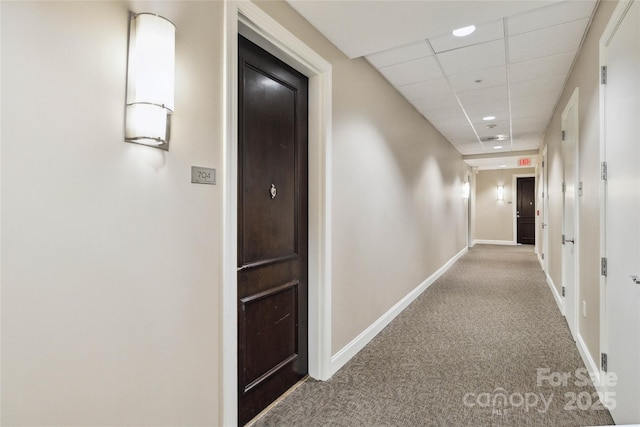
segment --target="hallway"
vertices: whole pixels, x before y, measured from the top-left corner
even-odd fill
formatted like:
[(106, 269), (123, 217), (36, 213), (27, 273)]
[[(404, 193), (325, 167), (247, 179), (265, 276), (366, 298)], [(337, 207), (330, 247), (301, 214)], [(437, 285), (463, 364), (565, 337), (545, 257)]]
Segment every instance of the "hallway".
[(557, 426), (608, 425), (613, 423), (608, 411), (593, 398), (597, 395), (592, 385), (583, 381), (588, 375), (562, 315), (558, 310), (531, 246), (502, 246), (478, 245), (473, 248), (432, 285), (368, 345), (328, 381), (320, 382), (309, 379), (256, 422), (257, 426), (328, 425), (354, 426), (483, 425), (534, 425)]

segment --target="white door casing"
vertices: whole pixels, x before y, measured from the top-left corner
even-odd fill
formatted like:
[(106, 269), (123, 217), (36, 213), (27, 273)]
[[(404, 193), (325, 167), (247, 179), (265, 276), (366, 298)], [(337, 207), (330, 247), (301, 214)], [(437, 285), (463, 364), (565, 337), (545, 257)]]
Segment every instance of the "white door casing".
[(261, 47), (309, 77), (309, 302), (309, 375), (323, 381), (331, 377), (331, 238), (332, 234), (331, 211), (332, 164), (331, 141), (332, 66), (252, 2), (248, 1), (225, 1), (225, 61), (224, 122), (223, 209), (222, 322), (222, 354), (221, 375), (223, 392), (221, 398), (222, 414), (221, 423), (226, 426), (237, 426), (237, 222), (238, 160), (237, 121), (238, 54), (237, 35), (241, 32)]
[(601, 275), (601, 347), (607, 358), (607, 372), (601, 371), (599, 387), (617, 425), (640, 423), (640, 286), (630, 276), (640, 275), (640, 33), (640, 4), (636, 1), (619, 3), (601, 39), (600, 46), (600, 65), (606, 67), (606, 81), (601, 84), (600, 98), (601, 118), (601, 159), (606, 166), (606, 179), (601, 180), (601, 254), (606, 260), (606, 275)]
[(578, 137), (579, 89), (576, 88), (562, 114), (562, 144), (564, 177), (563, 192), (563, 222), (562, 231), (563, 235), (562, 256), (562, 284), (565, 292), (563, 305), (565, 316), (574, 340), (577, 340), (578, 330), (577, 302), (578, 298), (578, 253), (579, 247), (578, 228)]
[(542, 248), (543, 260), (542, 265), (544, 273), (548, 274), (548, 259), (549, 255), (548, 228), (548, 176), (547, 147), (545, 146), (542, 153), (542, 171), (541, 176), (542, 180), (540, 184), (542, 188), (541, 201), (542, 223)]

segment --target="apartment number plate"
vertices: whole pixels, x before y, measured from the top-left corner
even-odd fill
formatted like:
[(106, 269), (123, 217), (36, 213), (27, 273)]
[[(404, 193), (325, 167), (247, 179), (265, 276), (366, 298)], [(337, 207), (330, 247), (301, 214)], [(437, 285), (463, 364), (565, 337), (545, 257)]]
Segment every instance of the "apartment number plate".
[(191, 166), (191, 183), (203, 184), (216, 185), (216, 170), (213, 168), (200, 167), (196, 166)]

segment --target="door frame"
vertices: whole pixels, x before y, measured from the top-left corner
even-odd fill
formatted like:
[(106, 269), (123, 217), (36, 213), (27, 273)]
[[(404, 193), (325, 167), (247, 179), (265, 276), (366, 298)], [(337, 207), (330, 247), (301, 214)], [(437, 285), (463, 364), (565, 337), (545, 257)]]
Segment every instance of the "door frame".
[[(633, 1), (619, 2), (613, 12), (602, 34), (599, 44), (599, 67), (607, 65), (606, 54), (606, 48), (629, 10), (633, 6)], [(600, 301), (599, 307), (600, 311), (599, 325), (600, 327), (599, 340), (600, 354), (608, 352), (608, 347), (606, 298), (607, 294), (606, 289), (607, 277), (600, 274), (600, 287), (599, 291)], [(606, 180), (600, 179), (599, 190), (600, 212), (600, 252), (601, 258), (607, 258), (606, 233), (606, 212), (607, 190)], [(606, 89), (605, 85), (599, 84), (599, 111), (600, 163), (606, 161), (606, 119), (605, 99)], [(595, 387), (598, 392), (607, 392), (607, 386), (600, 381), (605, 374), (601, 362), (596, 364), (598, 368), (593, 374), (595, 378)]]
[[(573, 296), (572, 306), (574, 312), (569, 314), (572, 318), (567, 320), (570, 327), (573, 326), (575, 330), (571, 331), (573, 338), (577, 341), (580, 334), (579, 310), (580, 257), (580, 209), (579, 178), (580, 174), (579, 161), (579, 131), (580, 125), (579, 102), (579, 87), (576, 86), (561, 115), (561, 131), (564, 131), (564, 126), (565, 118), (573, 106), (575, 113), (575, 139), (574, 168), (573, 181), (574, 179), (573, 220), (573, 238), (576, 243), (573, 243), (573, 285), (572, 292), (569, 291), (566, 283), (565, 276), (566, 272), (565, 267), (566, 262), (565, 257), (565, 248), (561, 246), (561, 270), (562, 286), (564, 286), (567, 294)], [(562, 139), (562, 160), (563, 182), (567, 182), (566, 169), (566, 162), (565, 143)], [(565, 201), (565, 194), (563, 191), (562, 224), (562, 234), (567, 236), (567, 230), (565, 230), (565, 216), (566, 212)], [(566, 296), (563, 300), (563, 315), (567, 318), (567, 303)]]
[(548, 165), (547, 146), (545, 145), (542, 152), (542, 204), (541, 208), (542, 212), (542, 223), (543, 227), (541, 227), (542, 239), (542, 243), (541, 247), (543, 256), (542, 265), (543, 270), (548, 276), (549, 250), (549, 232), (548, 215), (549, 205)]
[(237, 132), (238, 122), (238, 46), (237, 37), (240, 32), (262, 48), (296, 69), (309, 78), (309, 246), (308, 250), (309, 326), (309, 375), (320, 380), (327, 380), (331, 375), (331, 297), (332, 223), (331, 219), (332, 157), (332, 65), (253, 3), (248, 1), (224, 1), (224, 8), (224, 89), (223, 93), (224, 131), (222, 176), (223, 198), (222, 239), (221, 245), (222, 259), (222, 297), (221, 301), (222, 321), (222, 360), (219, 373), (222, 381), (221, 412), (221, 423), (226, 426), (237, 425), (237, 252), (238, 144)]
[[(513, 223), (512, 234), (513, 239), (512, 240), (513, 245), (518, 245), (517, 240), (517, 178), (526, 178), (531, 177), (536, 178), (536, 174), (535, 173), (519, 174), (512, 174), (512, 199), (512, 218)], [(535, 237), (537, 242), (538, 237), (537, 232)], [(534, 211), (538, 207), (534, 206)], [(534, 201), (536, 199), (534, 193)]]

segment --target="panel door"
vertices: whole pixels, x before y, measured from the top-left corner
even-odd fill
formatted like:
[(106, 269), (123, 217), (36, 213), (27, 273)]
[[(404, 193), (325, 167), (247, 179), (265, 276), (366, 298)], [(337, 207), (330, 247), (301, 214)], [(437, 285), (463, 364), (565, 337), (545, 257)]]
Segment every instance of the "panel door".
[(307, 216), (307, 131), (308, 83), (307, 78), (246, 39), (239, 36), (239, 138), (238, 261), (238, 353), (239, 423), (245, 424), (304, 376), (308, 367), (307, 342)]
[(564, 176), (563, 211), (563, 233), (564, 237), (562, 249), (562, 285), (564, 289), (564, 314), (574, 339), (577, 339), (578, 329), (578, 270), (577, 266), (578, 260), (578, 247), (577, 243), (578, 221), (577, 203), (578, 199), (578, 186), (577, 182), (578, 170), (578, 130), (579, 116), (578, 93), (576, 90), (562, 113), (563, 139), (562, 143)]
[(535, 177), (529, 177), (527, 178), (517, 178), (517, 243), (526, 244), (535, 244)]
[(608, 261), (607, 275), (605, 279), (605, 351), (607, 355), (608, 378), (615, 375), (616, 380), (607, 381), (608, 401), (614, 404), (609, 407), (616, 424), (640, 424), (640, 285), (629, 276), (640, 276), (640, 145), (640, 6), (636, 0), (631, 6), (605, 48), (604, 55), (607, 68), (607, 81), (604, 87), (604, 125), (605, 159), (608, 165), (605, 195), (605, 255)]

